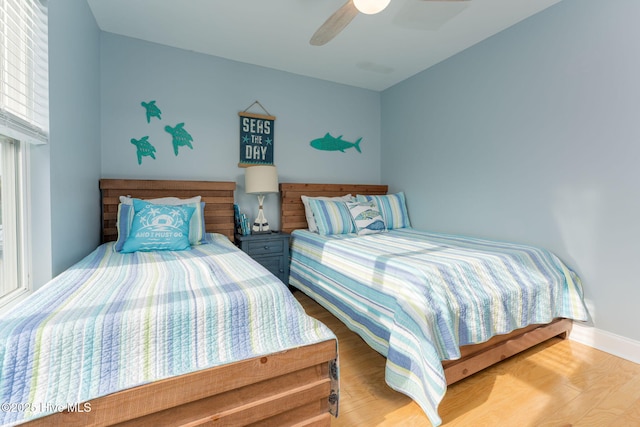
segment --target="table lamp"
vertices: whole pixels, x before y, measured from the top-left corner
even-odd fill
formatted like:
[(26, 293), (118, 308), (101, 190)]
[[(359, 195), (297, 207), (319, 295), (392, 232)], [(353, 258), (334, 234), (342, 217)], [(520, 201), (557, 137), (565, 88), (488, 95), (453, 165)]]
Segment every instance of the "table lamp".
[(259, 205), (258, 215), (253, 224), (252, 229), (252, 233), (259, 233), (270, 232), (269, 225), (264, 215), (263, 205), (265, 194), (278, 192), (278, 181), (277, 168), (272, 165), (258, 165), (256, 166), (250, 166), (245, 169), (245, 192), (248, 194), (257, 194)]

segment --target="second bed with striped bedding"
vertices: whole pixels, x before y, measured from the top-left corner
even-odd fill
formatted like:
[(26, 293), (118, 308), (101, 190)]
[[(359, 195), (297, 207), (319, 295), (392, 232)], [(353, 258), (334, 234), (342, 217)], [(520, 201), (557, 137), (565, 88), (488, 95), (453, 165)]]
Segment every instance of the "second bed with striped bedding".
[(446, 382), (441, 361), (460, 358), (459, 346), (484, 342), (493, 336), (510, 332), (529, 325), (547, 323), (558, 317), (588, 320), (579, 278), (551, 252), (530, 246), (465, 237), (431, 233), (404, 228), (383, 233), (361, 236), (346, 234), (323, 236), (303, 230), (293, 231), (292, 255), (290, 283), (315, 299), (361, 336), (374, 349), (387, 357), (386, 380), (391, 387), (408, 395), (420, 405), (434, 425), (442, 423), (436, 410), (446, 391)]

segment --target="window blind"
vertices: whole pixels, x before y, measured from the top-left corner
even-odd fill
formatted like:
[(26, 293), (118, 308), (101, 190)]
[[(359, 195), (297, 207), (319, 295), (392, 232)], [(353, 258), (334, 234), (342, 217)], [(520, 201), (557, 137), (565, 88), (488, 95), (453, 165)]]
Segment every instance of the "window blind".
[(48, 57), (47, 14), (46, 0), (0, 0), (0, 133), (21, 141), (42, 144), (48, 141), (49, 126), (48, 95)]

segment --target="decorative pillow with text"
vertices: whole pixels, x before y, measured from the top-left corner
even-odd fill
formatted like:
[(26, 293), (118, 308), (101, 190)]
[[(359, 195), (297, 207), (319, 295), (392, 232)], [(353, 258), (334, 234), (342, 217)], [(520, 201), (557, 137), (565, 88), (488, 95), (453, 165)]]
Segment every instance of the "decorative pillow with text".
[(133, 204), (135, 212), (129, 235), (122, 248), (121, 252), (126, 253), (141, 251), (184, 250), (190, 249), (189, 234), (190, 221), (195, 209), (185, 205), (177, 205), (173, 206), (152, 204), (135, 198)]

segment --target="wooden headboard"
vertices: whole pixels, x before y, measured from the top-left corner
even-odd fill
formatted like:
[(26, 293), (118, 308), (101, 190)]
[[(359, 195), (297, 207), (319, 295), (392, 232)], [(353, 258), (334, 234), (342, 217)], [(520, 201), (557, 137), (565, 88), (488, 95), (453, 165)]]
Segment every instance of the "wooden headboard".
[(169, 197), (188, 198), (200, 195), (205, 203), (204, 215), (206, 231), (224, 234), (233, 242), (234, 228), (234, 191), (236, 186), (235, 182), (213, 181), (148, 180), (114, 179), (101, 179), (99, 184), (101, 192), (102, 204), (102, 242), (115, 241), (117, 237), (116, 219), (119, 201), (119, 196), (126, 195), (142, 199), (146, 199), (162, 197)]
[(350, 193), (354, 196), (358, 194), (369, 195), (383, 195), (387, 193), (388, 189), (388, 185), (362, 184), (320, 184), (298, 183), (280, 183), (281, 205), (281, 231), (289, 233), (296, 229), (304, 229), (308, 228), (301, 196), (317, 197), (324, 196), (328, 197), (343, 196)]

